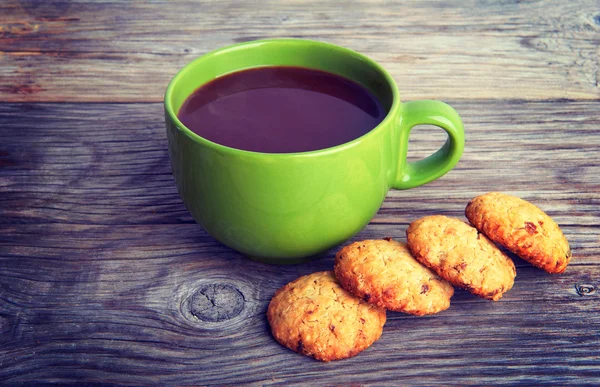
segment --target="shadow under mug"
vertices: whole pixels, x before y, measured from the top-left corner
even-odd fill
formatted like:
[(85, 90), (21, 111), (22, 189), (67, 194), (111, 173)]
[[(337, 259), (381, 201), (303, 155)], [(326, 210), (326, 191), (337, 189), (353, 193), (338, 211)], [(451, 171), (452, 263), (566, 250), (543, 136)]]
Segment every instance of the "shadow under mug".
[[(217, 240), (253, 259), (271, 263), (295, 263), (312, 258), (347, 240), (366, 226), (381, 206), (389, 189), (407, 189), (421, 185), (438, 178), (453, 168), (461, 157), (464, 145), (464, 135), (462, 121), (454, 109), (440, 101), (424, 100), (401, 103), (396, 83), (382, 67), (366, 56), (345, 48), (321, 42), (298, 39), (272, 39), (237, 44), (208, 53), (189, 63), (170, 81), (164, 100), (170, 162), (180, 196), (194, 219)], [(296, 66), (321, 70), (348, 78), (363, 85), (375, 94), (387, 111), (387, 115), (379, 125), (361, 137), (334, 147), (309, 152), (274, 154), (240, 150), (217, 144), (199, 136), (183, 125), (177, 117), (177, 113), (188, 96), (201, 86), (218, 77), (232, 72), (259, 66)], [(410, 129), (419, 124), (436, 125), (448, 133), (447, 141), (436, 153), (416, 162), (407, 162), (406, 158)]]

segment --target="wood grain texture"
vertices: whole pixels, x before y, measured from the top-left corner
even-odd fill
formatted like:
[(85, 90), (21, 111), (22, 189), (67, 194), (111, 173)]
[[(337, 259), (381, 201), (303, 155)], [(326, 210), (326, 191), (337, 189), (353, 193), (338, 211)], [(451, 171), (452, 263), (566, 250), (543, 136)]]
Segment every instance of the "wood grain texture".
[(157, 1), (150, 2), (23, 1), (9, 0), (0, 4), (0, 93), (6, 102), (33, 101), (159, 102), (171, 77), (189, 61), (211, 50), (237, 42), (271, 37), (297, 37), (323, 40), (352, 48), (377, 60), (396, 78), (405, 99), (429, 98), (440, 99), (555, 99), (559, 98), (597, 100), (600, 96), (600, 11), (597, 0), (564, 1), (560, 0), (504, 1), (483, 0), (386, 2), (378, 1), (330, 1), (308, 0), (282, 2), (278, 0), (237, 2), (231, 1)]
[[(375, 219), (352, 240), (390, 236), (404, 241), (407, 225), (417, 217), (437, 213), (461, 217), (468, 199), (490, 189), (514, 193), (530, 200), (546, 210), (560, 223), (573, 249), (574, 260), (564, 275), (551, 276), (515, 257), (518, 272), (514, 288), (495, 304), (457, 289), (450, 309), (438, 315), (418, 318), (390, 311), (382, 338), (357, 358), (326, 364), (295, 354), (277, 344), (270, 334), (264, 314), (274, 290), (301, 275), (332, 268), (335, 249), (321, 259), (304, 265), (274, 266), (253, 262), (214, 241), (193, 221), (180, 201), (170, 172), (161, 104), (36, 104), (26, 103), (0, 104), (0, 381), (12, 386), (39, 383), (137, 385), (271, 384), (275, 385), (390, 384), (430, 385), (435, 384), (600, 384), (600, 281), (600, 207), (600, 161), (595, 155), (600, 145), (599, 101), (526, 102), (522, 101), (448, 101), (462, 114), (467, 130), (467, 149), (456, 169), (433, 183), (409, 191), (391, 191)], [(196, 292), (214, 284), (237, 289), (243, 298), (242, 308), (221, 321), (200, 321), (190, 308)], [(426, 127), (412, 131), (410, 150), (413, 158), (425, 157), (443, 138), (438, 130)], [(227, 301), (219, 311), (227, 315)]]
[[(151, 2), (7, 0), (0, 2), (0, 385), (117, 385), (121, 386), (272, 385), (600, 385), (600, 63), (600, 8), (597, 0), (342, 1), (155, 1)], [(228, 44), (267, 37), (300, 37), (328, 41), (363, 52), (381, 63), (397, 80), (404, 100), (435, 98), (452, 104), (464, 118), (467, 147), (457, 167), (438, 181), (407, 191), (391, 191), (372, 222), (351, 240), (388, 237), (404, 240), (408, 223), (424, 215), (439, 214), (462, 217), (468, 199), (492, 189), (518, 195), (538, 205), (557, 221), (571, 244), (574, 259), (563, 275), (548, 275), (514, 256), (517, 269), (516, 285), (498, 302), (489, 302), (457, 289), (450, 308), (437, 316), (419, 317), (390, 312), (381, 339), (355, 358), (324, 364), (296, 354), (278, 345), (270, 334), (264, 312), (275, 290), (301, 275), (332, 268), (335, 248), (322, 258), (303, 265), (275, 266), (254, 262), (216, 242), (194, 222), (180, 200), (170, 171), (161, 98), (169, 80), (182, 66), (203, 53)], [(444, 142), (444, 132), (424, 125), (412, 131), (408, 156), (413, 160), (427, 156)]]

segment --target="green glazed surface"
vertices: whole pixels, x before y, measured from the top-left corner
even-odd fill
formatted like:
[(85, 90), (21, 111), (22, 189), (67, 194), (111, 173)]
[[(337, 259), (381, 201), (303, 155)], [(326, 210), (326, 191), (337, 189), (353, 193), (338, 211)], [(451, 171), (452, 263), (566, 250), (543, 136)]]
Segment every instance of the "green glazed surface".
[[(209, 53), (188, 64), (171, 81), (165, 95), (165, 111), (170, 159), (179, 192), (191, 215), (218, 241), (254, 259), (272, 263), (294, 263), (316, 256), (345, 241), (366, 226), (379, 209), (389, 188), (406, 189), (424, 184), (445, 174), (458, 162), (465, 144), (461, 119), (451, 107), (439, 101), (417, 101), (401, 104), (397, 87), (389, 74), (371, 59), (348, 49), (320, 42), (296, 39), (274, 39), (239, 44)], [(231, 72), (259, 66), (281, 66), (285, 65), (308, 67), (340, 75), (361, 83), (376, 94), (388, 111), (386, 118), (374, 129), (362, 137), (336, 147), (303, 153), (273, 154), (237, 150), (211, 142), (188, 130), (177, 118), (177, 113), (187, 97), (197, 88), (215, 78)], [(444, 147), (431, 156), (415, 163), (405, 162), (410, 128), (419, 124), (440, 125), (449, 135)]]

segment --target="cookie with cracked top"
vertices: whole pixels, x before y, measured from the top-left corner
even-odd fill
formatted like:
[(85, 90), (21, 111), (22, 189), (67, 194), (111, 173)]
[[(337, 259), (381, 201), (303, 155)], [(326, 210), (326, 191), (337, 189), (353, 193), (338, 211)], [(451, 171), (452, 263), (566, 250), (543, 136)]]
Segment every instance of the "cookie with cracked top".
[(337, 278), (345, 289), (368, 302), (387, 309), (415, 315), (424, 315), (437, 313), (446, 309), (450, 306), (450, 299), (454, 293), (454, 289), (451, 284), (441, 278), (435, 273), (421, 264), (412, 256), (405, 243), (386, 238), (381, 240), (367, 240), (353, 243), (344, 247), (336, 254), (334, 270)]
[(478, 296), (495, 301), (499, 300), (505, 292), (512, 288), (516, 274), (515, 266), (511, 259), (486, 237), (473, 227), (458, 219), (440, 215), (425, 216), (411, 223), (406, 231), (408, 247), (416, 259), (454, 285), (465, 289)]
[(381, 336), (383, 327), (386, 321), (386, 310), (355, 297), (342, 288), (332, 271), (324, 271), (303, 276), (285, 285), (275, 293), (268, 307), (267, 316), (274, 338), (282, 345), (294, 351), (325, 362), (352, 357), (369, 347)]
[(567, 240), (555, 221), (537, 206), (518, 197), (496, 192), (491, 192), (476, 197), (470, 201), (465, 210), (465, 214), (470, 223), (492, 240), (534, 265), (550, 273), (563, 273), (571, 259), (571, 251)]

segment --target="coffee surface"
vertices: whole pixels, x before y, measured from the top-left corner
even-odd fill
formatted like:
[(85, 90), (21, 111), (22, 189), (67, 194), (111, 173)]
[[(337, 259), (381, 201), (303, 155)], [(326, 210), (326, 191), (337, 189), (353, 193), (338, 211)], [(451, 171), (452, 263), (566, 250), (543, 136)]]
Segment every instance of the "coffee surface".
[(383, 119), (386, 113), (377, 98), (363, 86), (340, 76), (316, 70), (297, 67), (260, 67), (227, 74), (202, 86), (187, 98), (178, 113), (179, 120), (188, 128), (202, 137), (219, 144), (234, 148), (258, 152), (275, 153), (303, 152), (327, 148), (348, 142), (365, 134), (377, 126)]

